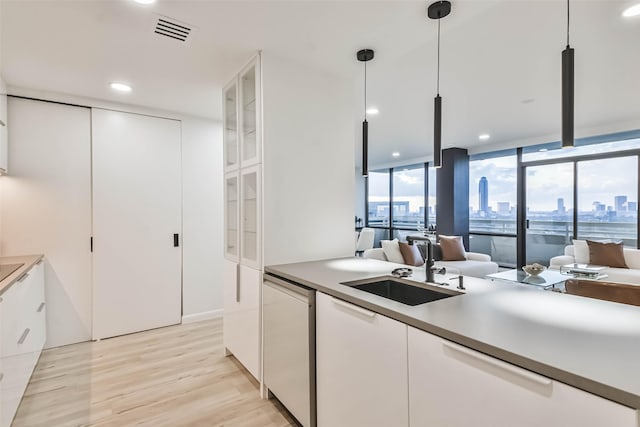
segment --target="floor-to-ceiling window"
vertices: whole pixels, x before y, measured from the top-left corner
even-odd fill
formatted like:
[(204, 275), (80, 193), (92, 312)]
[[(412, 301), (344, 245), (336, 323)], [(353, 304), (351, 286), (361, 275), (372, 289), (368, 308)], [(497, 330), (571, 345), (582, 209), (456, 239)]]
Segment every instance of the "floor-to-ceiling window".
[(367, 185), (367, 226), (376, 229), (375, 246), (379, 246), (380, 239), (397, 238), (404, 241), (407, 235), (416, 234), (421, 230), (430, 226), (435, 227), (435, 193), (435, 170), (424, 163), (373, 171), (370, 170)]
[(516, 239), (517, 195), (517, 157), (514, 149), (504, 152), (492, 153), (487, 155), (473, 156), (469, 163), (469, 175), (470, 179), (469, 194), (469, 209), (470, 251), (484, 253), (490, 255), (493, 260), (504, 266), (515, 266), (517, 245)]
[(578, 208), (577, 225), (577, 238), (591, 240), (608, 239), (623, 241), (626, 246), (637, 247), (638, 223), (638, 156), (628, 156), (607, 159), (582, 161), (577, 163), (577, 203)]
[[(470, 250), (489, 254), (497, 262), (503, 266), (516, 266), (518, 246), (524, 255), (523, 262), (540, 262), (547, 265), (551, 257), (562, 254), (566, 245), (571, 244), (574, 238), (584, 239), (621, 241), (627, 246), (638, 247), (638, 171), (640, 159), (640, 131), (578, 140), (576, 147), (561, 150), (559, 142), (523, 148), (520, 162), (514, 150), (473, 155), (470, 160)], [(521, 227), (518, 221), (518, 191), (525, 204), (521, 212)], [(523, 182), (516, 182), (520, 169)]]
[(391, 174), (389, 169), (375, 171), (370, 171), (367, 180), (367, 211), (366, 226), (375, 228), (376, 233), (374, 246), (379, 246), (380, 239), (388, 239), (391, 216), (390, 200), (391, 202), (390, 178)]

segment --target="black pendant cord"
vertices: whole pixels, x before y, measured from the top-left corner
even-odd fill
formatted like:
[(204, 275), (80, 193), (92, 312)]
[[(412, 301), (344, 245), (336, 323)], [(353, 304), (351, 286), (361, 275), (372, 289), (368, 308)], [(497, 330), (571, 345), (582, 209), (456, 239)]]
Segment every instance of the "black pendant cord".
[(367, 121), (367, 62), (364, 62), (364, 121)]
[(440, 19), (438, 19), (437, 38), (437, 96), (439, 96), (439, 92), (440, 72)]
[(571, 0), (567, 0), (567, 47), (570, 47), (570, 8), (569, 1)]

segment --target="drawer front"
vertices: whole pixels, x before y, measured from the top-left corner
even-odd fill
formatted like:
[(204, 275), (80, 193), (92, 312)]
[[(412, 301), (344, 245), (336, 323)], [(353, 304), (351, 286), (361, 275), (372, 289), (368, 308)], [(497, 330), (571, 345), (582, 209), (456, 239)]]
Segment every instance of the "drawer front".
[(463, 427), (470, 426), (486, 427), (501, 426), (535, 427), (544, 426), (588, 427), (617, 426), (637, 427), (636, 411), (616, 403), (489, 356), (410, 327), (408, 336), (409, 358), (410, 425)]

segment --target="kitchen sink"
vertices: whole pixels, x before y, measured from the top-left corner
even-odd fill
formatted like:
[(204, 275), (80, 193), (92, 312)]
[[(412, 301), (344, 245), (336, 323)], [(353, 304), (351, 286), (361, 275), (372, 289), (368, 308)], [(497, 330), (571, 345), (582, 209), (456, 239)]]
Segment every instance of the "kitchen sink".
[(341, 283), (344, 285), (399, 302), (407, 305), (414, 306), (458, 295), (462, 293), (451, 290), (436, 288), (431, 286), (418, 283), (410, 284), (392, 277), (377, 277), (379, 278), (368, 279)]

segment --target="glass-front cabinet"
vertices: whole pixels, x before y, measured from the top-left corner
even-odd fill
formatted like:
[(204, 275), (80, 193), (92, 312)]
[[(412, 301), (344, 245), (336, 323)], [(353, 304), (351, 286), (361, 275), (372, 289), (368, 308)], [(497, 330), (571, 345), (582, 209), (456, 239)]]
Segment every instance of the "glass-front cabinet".
[(224, 128), (223, 132), (224, 148), (224, 165), (225, 171), (235, 170), (239, 165), (239, 161), (238, 114), (238, 86), (235, 78), (224, 90), (223, 112), (224, 116)]
[(260, 223), (261, 215), (260, 208), (261, 204), (260, 195), (261, 182), (260, 165), (256, 165), (248, 168), (241, 169), (241, 216), (242, 220), (241, 233), (241, 263), (259, 269), (260, 267), (261, 250), (260, 241)]
[(261, 104), (260, 96), (261, 92), (259, 75), (260, 76), (259, 64), (257, 60), (253, 60), (240, 74), (239, 80), (241, 105), (240, 106), (240, 127), (241, 131), (240, 136), (240, 150), (241, 160), (243, 167), (259, 163), (261, 162)]
[(233, 261), (238, 261), (239, 251), (239, 206), (238, 202), (239, 196), (239, 192), (238, 177), (237, 173), (226, 174), (225, 181), (225, 254), (227, 258)]

